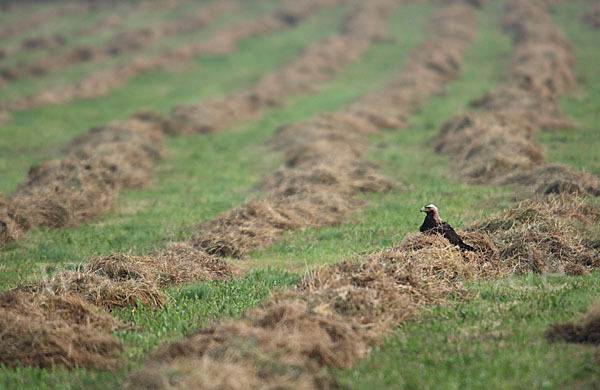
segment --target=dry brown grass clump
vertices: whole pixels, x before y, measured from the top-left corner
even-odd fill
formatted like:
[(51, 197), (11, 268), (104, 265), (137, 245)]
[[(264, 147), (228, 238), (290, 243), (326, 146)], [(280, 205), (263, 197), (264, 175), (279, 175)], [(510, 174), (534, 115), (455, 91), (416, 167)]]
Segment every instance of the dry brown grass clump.
[(30, 229), (31, 223), (29, 219), (19, 210), (12, 200), (0, 193), (0, 246), (3, 246), (10, 242), (18, 240), (24, 233), (26, 231)]
[(544, 161), (541, 148), (533, 138), (530, 131), (525, 128), (517, 126), (514, 120), (508, 120), (504, 117), (494, 114), (476, 115), (461, 115), (444, 124), (440, 135), (435, 142), (436, 151), (451, 155), (455, 164), (455, 168), (465, 180), (481, 183), (488, 182), (499, 177), (540, 166)]
[(61, 365), (71, 369), (77, 366), (113, 369), (120, 363), (123, 344), (110, 332), (120, 326), (117, 320), (76, 296), (67, 294), (56, 295), (45, 290), (35, 293), (13, 290), (0, 292), (0, 351), (0, 363), (13, 367), (19, 364), (44, 368), (50, 368), (54, 365)]
[(348, 213), (364, 203), (352, 197), (335, 191), (330, 192), (326, 189), (312, 186), (306, 186), (302, 188), (295, 188), (294, 193), (282, 194), (282, 197), (270, 196), (245, 203), (235, 209), (224, 213), (211, 220), (201, 224), (198, 228), (198, 233), (193, 240), (194, 245), (211, 254), (224, 257), (244, 258), (252, 250), (266, 247), (280, 237), (283, 231), (303, 228), (338, 224), (345, 220)]
[(49, 368), (53, 365), (94, 367), (104, 369), (117, 368), (123, 346), (110, 332), (119, 326), (119, 322), (100, 308), (110, 309), (140, 304), (146, 306), (162, 306), (167, 298), (159, 288), (201, 280), (222, 280), (230, 278), (235, 272), (226, 262), (210, 257), (187, 244), (176, 244), (152, 256), (133, 256), (117, 254), (98, 258), (74, 271), (64, 271), (47, 280), (34, 284), (0, 292), (0, 347), (2, 351), (0, 362), (14, 368), (18, 361), (21, 365)]
[(528, 200), (521, 203), (516, 207), (488, 218), (470, 228), (471, 230), (485, 232), (498, 250), (495, 256), (502, 266), (512, 273), (541, 272), (564, 272), (568, 274), (582, 274), (600, 266), (600, 255), (597, 242), (593, 241), (595, 225), (600, 221), (600, 211), (597, 207), (589, 205), (579, 198), (567, 195), (551, 196), (541, 200)]
[[(186, 13), (176, 20), (146, 26), (120, 32), (104, 43), (94, 46), (81, 45), (68, 50), (55, 50), (32, 62), (0, 70), (0, 75), (9, 76), (11, 81), (27, 77), (43, 76), (56, 70), (84, 62), (101, 60), (109, 56), (113, 57), (141, 50), (154, 44), (160, 40), (172, 35), (192, 32), (203, 28), (220, 15), (231, 10), (234, 4), (229, 1), (218, 1), (203, 7), (195, 13)], [(57, 34), (48, 36), (31, 38), (23, 41), (22, 46), (28, 49), (51, 48), (64, 45), (65, 38)]]
[[(174, 386), (181, 388), (215, 389), (220, 388), (240, 389), (255, 388), (297, 388), (301, 389), (330, 388), (334, 383), (334, 379), (319, 371), (324, 364), (339, 368), (346, 368), (364, 352), (364, 346), (355, 330), (331, 310), (325, 307), (310, 307), (309, 303), (292, 293), (278, 295), (258, 308), (247, 312), (242, 320), (226, 322), (198, 332), (181, 341), (159, 349), (150, 359), (146, 367), (129, 378), (125, 387), (131, 389), (168, 388)], [(169, 378), (177, 378), (175, 383)]]
[(112, 208), (114, 203), (114, 191), (121, 188), (139, 187), (145, 185), (151, 178), (152, 164), (164, 156), (163, 134), (170, 131), (174, 124), (159, 115), (141, 111), (130, 118), (113, 122), (103, 126), (95, 127), (75, 138), (63, 149), (68, 155), (62, 159), (46, 161), (32, 167), (29, 172), (27, 180), (21, 183), (8, 199), (4, 198), (0, 203), (0, 219), (7, 228), (0, 228), (0, 244), (16, 239), (25, 231), (40, 224), (56, 228), (76, 225), (82, 222), (101, 215)]
[(596, 301), (579, 321), (573, 322), (554, 324), (551, 328), (546, 331), (546, 337), (553, 341), (562, 341), (574, 343), (587, 343), (596, 345), (600, 344), (600, 301)]
[(115, 254), (98, 258), (75, 271), (64, 271), (55, 275), (51, 279), (22, 288), (31, 291), (49, 290), (59, 295), (77, 295), (97, 306), (109, 308), (124, 307), (140, 304), (147, 306), (162, 306), (167, 298), (160, 288), (170, 286), (180, 285), (187, 282), (206, 280), (226, 280), (237, 272), (228, 264), (186, 244), (175, 244), (165, 250), (149, 256), (133, 256), (121, 254)]
[(572, 119), (566, 117), (558, 108), (555, 99), (551, 96), (539, 96), (525, 89), (509, 85), (505, 85), (494, 89), (482, 97), (471, 102), (471, 106), (479, 108), (486, 111), (499, 113), (505, 116), (515, 120), (515, 123), (525, 123), (536, 128), (547, 130), (558, 129), (572, 127), (575, 125)]
[(442, 91), (445, 83), (457, 76), (461, 63), (461, 55), (465, 46), (472, 39), (473, 23), (471, 9), (467, 5), (457, 3), (452, 5), (444, 6), (434, 17), (431, 27), (433, 34), (431, 38), (425, 41), (413, 52), (399, 77), (382, 90), (364, 96), (353, 103), (345, 110), (346, 114), (377, 128), (397, 128), (405, 125), (405, 116), (419, 106), (424, 99)]
[(539, 168), (527, 171), (519, 171), (511, 175), (500, 178), (498, 183), (507, 184), (515, 183), (535, 187), (536, 193), (544, 195), (555, 194), (574, 194), (582, 196), (588, 195), (595, 196), (600, 196), (600, 179), (583, 171), (576, 171), (560, 165), (546, 165)]
[(514, 0), (510, 2), (503, 22), (504, 28), (513, 35), (513, 49), (511, 66), (504, 84), (472, 102), (472, 106), (482, 109), (487, 112), (465, 115), (460, 115), (443, 125), (440, 136), (436, 141), (436, 150), (452, 156), (457, 171), (464, 180), (479, 183), (516, 183), (531, 187), (534, 192), (546, 194), (559, 193), (576, 193), (600, 196), (599, 179), (584, 172), (577, 172), (564, 167), (549, 164), (545, 161), (541, 147), (531, 133), (537, 129), (555, 129), (575, 126), (574, 122), (561, 113), (555, 99), (571, 91), (576, 83), (572, 46), (561, 31), (553, 24), (547, 13), (547, 2), (540, 0), (526, 2)]
[(61, 160), (52, 160), (41, 163), (31, 168), (27, 180), (19, 185), (11, 195), (11, 200), (21, 215), (28, 219), (31, 227), (41, 224), (56, 228), (75, 225), (83, 221), (98, 216), (112, 208), (113, 204), (113, 192), (115, 187), (106, 182), (105, 178), (106, 170), (98, 164), (90, 162), (86, 163), (74, 158), (68, 157)]

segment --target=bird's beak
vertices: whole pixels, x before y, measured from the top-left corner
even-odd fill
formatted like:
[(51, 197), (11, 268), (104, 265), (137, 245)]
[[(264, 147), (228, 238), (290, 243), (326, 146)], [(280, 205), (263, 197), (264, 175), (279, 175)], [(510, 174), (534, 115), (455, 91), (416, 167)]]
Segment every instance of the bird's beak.
[(426, 211), (424, 207), (423, 206), (420, 210), (420, 212), (425, 212)]

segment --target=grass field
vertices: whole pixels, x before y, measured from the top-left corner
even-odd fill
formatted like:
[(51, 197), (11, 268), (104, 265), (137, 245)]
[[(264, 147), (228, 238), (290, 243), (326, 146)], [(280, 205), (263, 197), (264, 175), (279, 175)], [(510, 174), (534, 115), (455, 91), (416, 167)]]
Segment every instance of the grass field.
[[(240, 278), (216, 282), (201, 282), (166, 289), (170, 299), (163, 308), (129, 307), (110, 312), (129, 326), (115, 333), (127, 346), (123, 368), (110, 372), (81, 368), (0, 368), (0, 388), (55, 389), (103, 389), (120, 387), (131, 372), (139, 368), (151, 350), (226, 318), (237, 318), (269, 297), (274, 291), (294, 285), (312, 267), (339, 262), (400, 243), (407, 233), (416, 231), (423, 220), (418, 208), (435, 201), (445, 219), (458, 227), (510, 207), (529, 194), (515, 185), (466, 185), (451, 171), (449, 157), (435, 153), (432, 143), (444, 121), (468, 109), (468, 103), (502, 81), (509, 63), (511, 40), (499, 27), (505, 2), (489, 2), (484, 8), (475, 10), (476, 35), (466, 51), (459, 77), (450, 83), (443, 94), (430, 99), (408, 118), (408, 127), (372, 134), (367, 158), (380, 164), (379, 172), (406, 186), (383, 194), (362, 194), (368, 205), (341, 225), (284, 232), (283, 237), (264, 250), (253, 251), (247, 259), (226, 259), (242, 271)], [(262, 176), (280, 166), (282, 156), (265, 145), (280, 126), (338, 110), (358, 97), (393, 80), (411, 52), (428, 34), (427, 21), (438, 6), (430, 2), (415, 2), (389, 15), (389, 39), (376, 43), (329, 82), (315, 86), (314, 92), (288, 98), (283, 106), (268, 109), (262, 116), (239, 122), (219, 133), (167, 137), (168, 156), (154, 166), (154, 180), (145, 188), (121, 190), (114, 211), (78, 226), (60, 229), (39, 227), (0, 250), (0, 286), (7, 289), (109, 253), (146, 254), (192, 237), (196, 225), (261, 194), (254, 188)], [(600, 371), (593, 346), (547, 343), (542, 334), (551, 324), (580, 316), (600, 293), (597, 271), (581, 276), (534, 274), (468, 282), (469, 300), (451, 298), (442, 306), (427, 306), (417, 318), (400, 326), (382, 345), (349, 370), (331, 372), (345, 388), (596, 388)], [(282, 66), (300, 53), (302, 48), (333, 33), (349, 7), (339, 5), (320, 9), (312, 18), (274, 35), (245, 39), (232, 54), (201, 57), (181, 71), (158, 71), (141, 75), (100, 98), (76, 100), (68, 104), (13, 112), (0, 131), (0, 191), (8, 195), (36, 162), (60, 157), (60, 147), (90, 127), (124, 117), (143, 107), (167, 113), (174, 104), (203, 100), (246, 88), (260, 75)], [(599, 32), (579, 22), (587, 1), (577, 0), (553, 5), (551, 16), (574, 46), (580, 84), (573, 93), (559, 99), (560, 107), (578, 122), (577, 128), (535, 133), (548, 160), (600, 175), (598, 116), (600, 111)], [(82, 76), (82, 69), (64, 69), (41, 84), (31, 79), (5, 88), (3, 98)], [(103, 15), (75, 15), (65, 28), (73, 29)], [(271, 10), (274, 2), (257, 2), (255, 13)], [(223, 17), (222, 26), (242, 16), (234, 12)], [(130, 15), (132, 22), (148, 22), (148, 15)], [(160, 43), (166, 47), (185, 36)], [(169, 12), (151, 18), (176, 16)]]

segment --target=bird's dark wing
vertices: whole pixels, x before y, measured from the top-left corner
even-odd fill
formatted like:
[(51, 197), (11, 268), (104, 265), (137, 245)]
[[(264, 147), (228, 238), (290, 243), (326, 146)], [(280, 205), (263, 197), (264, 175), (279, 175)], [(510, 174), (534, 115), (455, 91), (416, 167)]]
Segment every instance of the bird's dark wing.
[(462, 238), (460, 237), (452, 227), (452, 226), (445, 222), (442, 222), (442, 224), (438, 225), (437, 229), (439, 229), (439, 233), (443, 235), (448, 241), (454, 245), (459, 246), (461, 249), (466, 250), (474, 251), (475, 249), (471, 246), (463, 242)]

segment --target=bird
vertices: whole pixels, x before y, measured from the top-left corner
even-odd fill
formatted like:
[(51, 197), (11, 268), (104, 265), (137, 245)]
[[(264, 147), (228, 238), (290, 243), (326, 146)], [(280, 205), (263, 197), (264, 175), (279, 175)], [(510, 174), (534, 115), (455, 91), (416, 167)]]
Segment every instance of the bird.
[(452, 244), (460, 247), (460, 249), (468, 251), (475, 251), (475, 248), (465, 243), (452, 227), (452, 226), (442, 220), (439, 215), (438, 208), (432, 203), (421, 208), (419, 212), (424, 212), (427, 214), (423, 223), (420, 227), (420, 232), (427, 234), (441, 234)]

